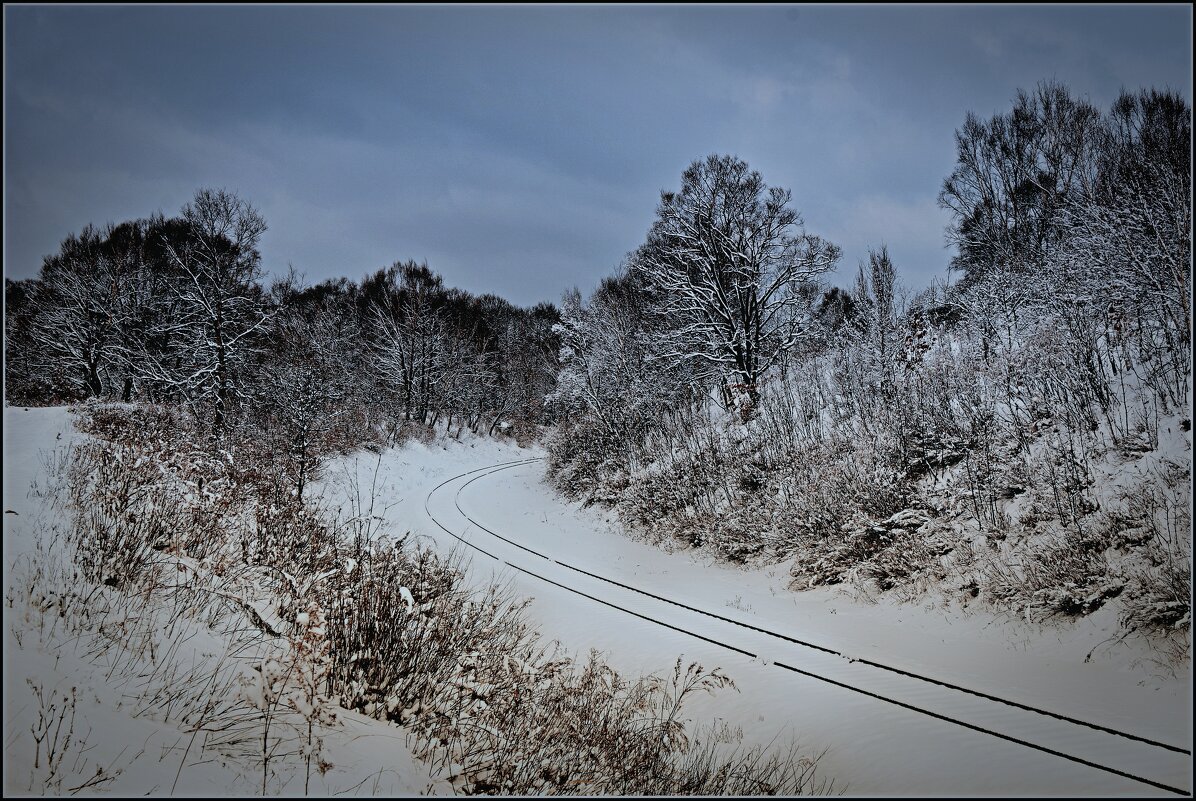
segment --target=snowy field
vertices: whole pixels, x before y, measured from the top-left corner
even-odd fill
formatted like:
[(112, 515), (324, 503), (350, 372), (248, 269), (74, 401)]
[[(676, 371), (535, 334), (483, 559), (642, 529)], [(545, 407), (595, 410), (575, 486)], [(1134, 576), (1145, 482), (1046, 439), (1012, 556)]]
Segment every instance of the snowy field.
[[(626, 538), (601, 512), (561, 500), (542, 480), (542, 452), (473, 439), (409, 445), (400, 450), (358, 456), (330, 469), (323, 488), (328, 501), (376, 488), (378, 511), (396, 535), (409, 531), (450, 550), (471, 542), (472, 568), (479, 580), (498, 575), (535, 600), (530, 613), (545, 635), (580, 653), (596, 647), (620, 670), (643, 673), (668, 667), (678, 655), (725, 668), (739, 687), (693, 704), (692, 717), (725, 721), (732, 731), (742, 729), (745, 743), (796, 742), (811, 754), (826, 749), (820, 768), (849, 794), (1168, 794), (1166, 789), (1130, 777), (1182, 790), (1190, 788), (1190, 755), (928, 683), (857, 661), (866, 660), (1190, 752), (1191, 739), (1189, 674), (1173, 675), (1130, 643), (1112, 644), (1116, 616), (1107, 608), (1068, 628), (1048, 628), (957, 609), (854, 600), (831, 588), (794, 594), (784, 588), (787, 570), (743, 570), (681, 552), (670, 554)], [(679, 604), (836, 652), (831, 654), (683, 608)], [(614, 584), (613, 580), (677, 603), (668, 603)], [(593, 578), (570, 568), (580, 568), (612, 581)], [(820, 678), (776, 666), (777, 661)], [(865, 695), (879, 694), (906, 707)]]
[[(352, 456), (331, 464), (311, 494), (331, 509), (368, 511), (370, 495), (384, 535), (410, 533), (447, 551), (469, 542), (468, 557), (476, 580), (498, 577), (534, 601), (528, 613), (544, 634), (577, 654), (599, 648), (616, 669), (633, 674), (668, 670), (678, 656), (725, 669), (739, 687), (696, 700), (686, 711), (694, 723), (718, 722), (731, 740), (741, 730), (744, 744), (795, 744), (809, 756), (824, 752), (819, 773), (850, 795), (1169, 795), (1167, 788), (1190, 791), (1191, 757), (1141, 740), (1191, 750), (1191, 677), (1170, 674), (1131, 641), (1113, 645), (1114, 613), (1105, 609), (1068, 628), (1044, 628), (964, 609), (854, 599), (830, 587), (796, 594), (785, 589), (786, 569), (749, 570), (718, 564), (686, 550), (670, 554), (627, 538), (600, 510), (562, 501), (543, 481), (542, 451), (469, 437)], [(257, 794), (262, 770), (251, 762), (190, 756), (188, 728), (137, 701), (139, 663), (105, 663), (71, 640), (41, 633), (35, 607), (14, 591), (31, 558), (54, 558), (50, 535), (65, 522), (63, 508), (47, 503), (52, 466), (77, 438), (65, 409), (5, 409), (5, 794), (44, 793), (45, 763), (29, 731), (40, 709), (33, 685), (47, 697), (75, 693), (74, 741), (56, 791), (66, 792), (101, 774), (93, 790), (132, 794)], [(312, 792), (391, 795), (443, 791), (405, 749), (403, 730), (344, 711), (324, 750), (333, 767)], [(928, 682), (925, 677), (1131, 735), (1134, 740)], [(302, 793), (303, 772), (299, 766), (276, 777), (270, 792)], [(198, 658), (221, 647), (199, 630), (187, 642)]]
[[(148, 661), (131, 652), (97, 646), (102, 640), (56, 630), (55, 615), (39, 612), (38, 601), (65, 589), (60, 586), (40, 586), (38, 598), (18, 591), (34, 563), (51, 569), (66, 566), (64, 547), (51, 543), (68, 519), (62, 507), (49, 502), (47, 491), (55, 480), (47, 465), (61, 464), (67, 448), (79, 441), (66, 408), (4, 408), (4, 562), (6, 599), (4, 609), (4, 795), (112, 794), (118, 796), (240, 796), (261, 794), (262, 766), (244, 757), (203, 755), (190, 727), (173, 717), (164, 699), (177, 695), (178, 685), (162, 678)], [(431, 783), (426, 766), (410, 757), (403, 730), (341, 709), (338, 724), (325, 740), (323, 754), (332, 767), (325, 775), (314, 774), (310, 794), (405, 796), (449, 791), (446, 785)], [(203, 626), (172, 627), (163, 619), (157, 644), (157, 667), (173, 663), (178, 674), (221, 653), (228, 646)], [(268, 781), (269, 794), (304, 795), (304, 771), (301, 762), (279, 758)], [(240, 673), (252, 679), (249, 658)]]

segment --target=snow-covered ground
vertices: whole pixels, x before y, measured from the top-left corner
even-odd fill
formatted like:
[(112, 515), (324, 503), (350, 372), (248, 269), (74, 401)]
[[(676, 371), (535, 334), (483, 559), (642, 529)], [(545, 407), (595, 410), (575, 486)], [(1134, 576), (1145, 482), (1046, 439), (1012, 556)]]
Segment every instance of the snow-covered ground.
[[(152, 610), (145, 629), (156, 633), (154, 662), (135, 650), (101, 646), (105, 639), (63, 629), (54, 610), (42, 602), (70, 593), (70, 561), (64, 545), (56, 536), (68, 522), (67, 513), (46, 491), (55, 480), (50, 466), (63, 463), (67, 449), (79, 441), (66, 408), (4, 408), (4, 796), (81, 794), (221, 796), (261, 794), (262, 766), (243, 753), (219, 754), (219, 749), (201, 749), (202, 737), (171, 713), (168, 699), (185, 694), (179, 680), (227, 651), (229, 644), (206, 626), (183, 622), (171, 626), (170, 609)], [(332, 766), (324, 776), (313, 770), (311, 792), (315, 795), (407, 795), (448, 791), (446, 784), (431, 785), (427, 767), (410, 756), (402, 730), (341, 709), (338, 724), (326, 734), (322, 755)], [(269, 794), (303, 795), (305, 764), (293, 755), (272, 763), (268, 783)], [(248, 658), (223, 675), (236, 680), (238, 672), (253, 678)]]
[[(695, 723), (717, 722), (742, 731), (745, 744), (794, 742), (810, 756), (826, 750), (819, 772), (849, 794), (996, 795), (1000, 794), (1167, 795), (1166, 791), (1123, 774), (1190, 791), (1191, 757), (937, 686), (854, 660), (868, 660), (1186, 749), (1193, 742), (1189, 671), (1173, 676), (1152, 663), (1134, 641), (1113, 645), (1114, 621), (1106, 609), (1067, 628), (1045, 628), (952, 608), (854, 600), (830, 588), (794, 594), (786, 589), (787, 569), (747, 570), (712, 562), (688, 551), (670, 553), (627, 539), (602, 511), (563, 501), (542, 480), (542, 452), (482, 438), (416, 443), (378, 455), (362, 452), (331, 464), (313, 494), (346, 513), (373, 494), (383, 533), (398, 537), (409, 531), (446, 549), (462, 547), (455, 534), (498, 558), (472, 552), (472, 570), (479, 581), (498, 575), (535, 600), (528, 613), (545, 635), (580, 653), (598, 647), (614, 667), (631, 674), (670, 669), (677, 656), (726, 669), (739, 688), (695, 700), (687, 711)], [(49, 703), (74, 688), (76, 737), (57, 789), (65, 793), (103, 770), (106, 780), (90, 789), (131, 794), (251, 794), (260, 791), (261, 765), (188, 754), (189, 731), (157, 710), (140, 714), (127, 678), (141, 666), (98, 661), (73, 642), (37, 633), (40, 618), (27, 596), (16, 591), (31, 559), (44, 559), (54, 530), (65, 522), (63, 509), (46, 502), (52, 464), (76, 438), (65, 409), (4, 409), (5, 698), (5, 793), (46, 793), (44, 753), (34, 769), (37, 686)], [(426, 767), (411, 759), (399, 729), (343, 711), (323, 750), (335, 768), (313, 785), (313, 793), (420, 794), (430, 787)], [(566, 564), (727, 619), (838, 652), (826, 653), (583, 575)], [(186, 646), (195, 653), (220, 650), (207, 633), (195, 632)], [(302, 771), (297, 767), (271, 791), (302, 792)], [(968, 726), (1058, 751), (1072, 761)]]
[[(373, 486), (390, 533), (426, 536), (445, 549), (461, 547), (461, 537), (496, 558), (472, 550), (472, 567), (479, 580), (496, 575), (511, 581), (520, 593), (536, 598), (529, 612), (544, 634), (579, 652), (598, 647), (616, 668), (630, 672), (662, 671), (679, 655), (725, 669), (739, 686), (691, 706), (694, 720), (718, 720), (743, 730), (745, 744), (797, 741), (809, 754), (827, 749), (820, 768), (841, 789), (860, 794), (1168, 794), (1131, 776), (1187, 791), (1191, 786), (1191, 756), (958, 692), (853, 660), (871, 661), (1191, 751), (1191, 683), (1186, 668), (1175, 675), (1151, 662), (1135, 642), (1113, 644), (1114, 612), (1105, 609), (1070, 627), (1042, 627), (954, 608), (854, 601), (831, 587), (797, 594), (785, 589), (786, 569), (748, 570), (710, 562), (688, 552), (670, 553), (628, 539), (599, 511), (561, 500), (543, 481), (541, 461), (488, 471), (487, 466), (540, 457), (541, 451), (470, 438), (352, 457), (331, 468), (322, 486), (328, 502), (340, 505), (347, 492), (367, 495)], [(561, 562), (683, 604), (837, 652), (830, 654), (710, 617), (579, 573)]]

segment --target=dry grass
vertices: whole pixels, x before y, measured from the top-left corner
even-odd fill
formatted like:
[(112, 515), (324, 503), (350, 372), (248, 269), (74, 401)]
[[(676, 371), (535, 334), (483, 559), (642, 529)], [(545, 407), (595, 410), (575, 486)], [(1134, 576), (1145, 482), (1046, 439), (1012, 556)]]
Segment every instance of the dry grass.
[[(300, 770), (306, 788), (313, 775), (329, 769), (320, 750), (338, 705), (404, 726), (415, 739), (415, 751), (462, 793), (559, 794), (807, 793), (825, 789), (815, 775), (816, 760), (790, 750), (736, 750), (692, 735), (683, 709), (694, 694), (734, 688), (726, 674), (678, 659), (670, 676), (621, 677), (595, 653), (580, 661), (544, 642), (523, 614), (526, 603), (501, 586), (470, 587), (457, 560), (380, 536), (372, 509), (363, 508), (339, 528), (301, 499), (286, 495), (268, 456), (258, 454), (251, 439), (208, 443), (180, 417), (161, 409), (97, 407), (86, 416), (82, 427), (97, 438), (78, 449), (69, 477), (77, 526), (69, 539), (86, 582), (110, 600), (104, 622), (75, 623), (93, 629), (95, 659), (104, 660), (110, 677), (139, 676), (141, 714), (185, 721), (200, 738), (196, 752), (216, 751), (259, 765), (262, 793)], [(241, 656), (184, 668), (180, 653), (149, 653), (164, 643), (172, 652), (182, 648), (163, 626), (182, 632), (186, 619), (208, 624)], [(93, 613), (91, 601), (72, 604), (74, 620)]]

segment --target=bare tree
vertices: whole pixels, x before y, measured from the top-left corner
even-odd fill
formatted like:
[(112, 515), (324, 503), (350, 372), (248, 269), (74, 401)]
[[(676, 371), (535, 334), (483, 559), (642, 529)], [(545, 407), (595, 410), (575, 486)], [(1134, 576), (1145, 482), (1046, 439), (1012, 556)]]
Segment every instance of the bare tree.
[(275, 429), (283, 440), (287, 467), (297, 493), (301, 494), (317, 471), (325, 439), (349, 409), (353, 401), (353, 383), (360, 368), (357, 350), (360, 334), (354, 318), (330, 301), (286, 307), (271, 320), (269, 335), (272, 348), (260, 367), (260, 379), (255, 406), (270, 428)]
[(134, 221), (99, 229), (89, 226), (64, 240), (58, 253), (45, 259), (39, 278), (30, 284), (28, 338), (32, 346), (24, 357), (36, 371), (78, 396), (131, 398), (128, 357), (130, 341), (136, 331), (144, 295), (142, 276), (145, 238), (150, 222)]
[(365, 315), (376, 372), (386, 390), (397, 399), (403, 420), (426, 423), (437, 402), (434, 397), (440, 363), (439, 349), (447, 333), (448, 321), (442, 309), (446, 293), (442, 279), (426, 266), (412, 262), (395, 264), (367, 279), (364, 289), (367, 300)]
[(1065, 212), (1069, 236), (1050, 263), (1060, 301), (1072, 307), (1089, 307), (1101, 321), (1103, 344), (1136, 351), (1122, 355), (1170, 404), (1184, 406), (1191, 367), (1191, 112), (1184, 99), (1172, 93), (1145, 90), (1136, 94), (1122, 93), (1107, 118), (1100, 179), (1096, 188), (1075, 199)]
[(30, 355), (42, 364), (45, 372), (59, 376), (63, 382), (84, 396), (98, 396), (103, 393), (113, 361), (112, 351), (117, 339), (117, 322), (112, 296), (119, 288), (119, 279), (103, 251), (103, 236), (94, 227), (88, 226), (78, 236), (72, 235), (63, 242), (59, 253), (46, 259), (31, 298), (34, 311), (30, 331), (35, 348)]
[(985, 271), (1000, 265), (1022, 273), (1040, 265), (1067, 230), (1060, 215), (1069, 198), (1093, 181), (1101, 116), (1098, 110), (1086, 102), (1072, 98), (1066, 87), (1053, 83), (1043, 83), (1033, 93), (1019, 91), (1013, 110), (984, 122), (969, 112), (962, 128), (956, 132), (957, 166), (944, 183), (938, 202), (954, 216), (947, 238), (960, 249), (953, 263), (969, 281), (976, 279)]
[(753, 407), (758, 397), (758, 384), (763, 374), (808, 333), (812, 319), (813, 279), (833, 267), (841, 253), (837, 247), (805, 232), (799, 214), (790, 207), (790, 191), (765, 185), (760, 175), (737, 157), (714, 155), (693, 163), (684, 173), (681, 192), (663, 192), (647, 242), (633, 256), (632, 265), (653, 289), (660, 313), (672, 323), (659, 347), (659, 358), (697, 363), (705, 374), (742, 387)]
[(251, 205), (231, 193), (204, 189), (184, 209), (181, 217), (187, 233), (181, 240), (164, 239), (167, 261), (174, 271), (162, 312), (155, 321), (153, 336), (170, 344), (164, 352), (147, 354), (146, 364), (151, 378), (183, 393), (198, 412), (210, 406), (213, 432), (219, 436), (238, 391), (238, 371), (248, 358), (253, 335), (260, 331), (271, 314), (259, 281), (262, 274), (257, 244), (267, 224)]
[(553, 325), (559, 322), (559, 314), (552, 304), (543, 303), (528, 310), (519, 309), (493, 296), (484, 296), (481, 300), (482, 313), (494, 337), (488, 345), (493, 350), (490, 361), (493, 377), (489, 380), (487, 410), (490, 414), (489, 433), (493, 434), (504, 419), (524, 424), (543, 421), (545, 396), (553, 389), (558, 368), (559, 346), (552, 331)]
[(896, 302), (896, 271), (887, 250), (887, 246), (883, 246), (878, 250), (870, 250), (868, 266), (861, 264), (858, 271), (854, 296), (855, 303), (864, 305), (863, 313), (856, 316), (856, 322), (868, 340), (875, 348), (882, 361), (889, 358), (893, 349), (893, 339), (898, 317)]

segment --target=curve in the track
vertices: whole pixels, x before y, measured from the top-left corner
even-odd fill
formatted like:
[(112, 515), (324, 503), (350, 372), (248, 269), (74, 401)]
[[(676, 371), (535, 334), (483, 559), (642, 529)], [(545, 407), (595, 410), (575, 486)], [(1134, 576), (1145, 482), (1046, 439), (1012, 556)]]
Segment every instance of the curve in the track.
[[(475, 476), (458, 488), (453, 500), (458, 513), (475, 527), (506, 543), (554, 564), (641, 595), (768, 636), (910, 678), (1065, 722), (1189, 756), (1190, 750), (986, 693), (863, 658), (850, 657), (837, 650), (805, 641), (688, 605), (568, 564), (502, 536), (470, 517), (460, 506), (460, 493), (470, 484), (488, 475), (543, 460), (538, 457), (494, 464), (450, 477), (433, 488), (425, 498), (425, 511), (432, 522), (459, 542), (511, 568), (562, 589), (639, 618), (754, 659), (758, 655), (634, 611), (560, 583), (499, 557), (451, 531), (430, 512), (430, 499), (440, 488), (467, 476)], [(1189, 791), (1133, 774), (947, 716), (773, 660), (777, 667), (947, 722), (1018, 744), (1089, 767), (1177, 794), (1190, 795)]]
[(492, 465), (487, 472), (464, 483), (459, 489), (454, 500), (458, 512), (476, 527), (509, 544), (568, 569), (627, 590), (715, 619), (794, 644), (843, 658), (858, 663), (1030, 712), (1185, 755), (1192, 755), (1190, 750), (1156, 740), (1008, 699), (864, 658), (850, 656), (840, 651), (747, 623), (677, 601), (580, 568), (534, 550), (494, 532), (468, 515), (460, 506), (459, 497), (464, 488), (475, 481), (497, 472), (536, 461), (530, 459), (512, 464)]

